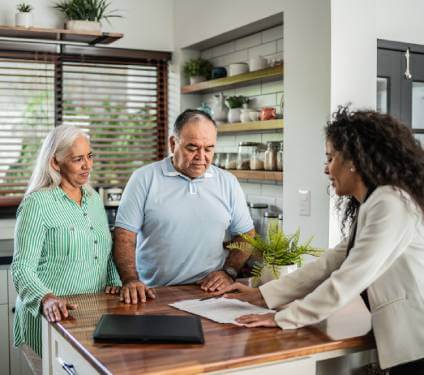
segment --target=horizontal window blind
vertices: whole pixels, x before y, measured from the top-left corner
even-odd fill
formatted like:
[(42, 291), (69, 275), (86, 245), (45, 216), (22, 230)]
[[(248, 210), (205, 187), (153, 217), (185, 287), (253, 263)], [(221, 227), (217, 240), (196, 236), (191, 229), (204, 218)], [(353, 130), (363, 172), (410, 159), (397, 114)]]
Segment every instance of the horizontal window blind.
[[(90, 182), (95, 187), (124, 187), (134, 169), (163, 158), (166, 152), (167, 108), (167, 65), (170, 55), (166, 53), (158, 60), (147, 58), (149, 51), (140, 51), (140, 59), (135, 58), (136, 51), (105, 49), (97, 56), (96, 48), (85, 49), (87, 55), (79, 53), (13, 53), (9, 55), (0, 49), (0, 205), (9, 205), (13, 202), (18, 203), (27, 187), (41, 143), (52, 128), (64, 124), (74, 125), (89, 133), (95, 160)], [(113, 57), (104, 56), (105, 50), (110, 53)]]
[(35, 159), (41, 144), (46, 135), (54, 126), (54, 62), (49, 60), (46, 55), (45, 61), (13, 59), (5, 57), (0, 57), (0, 197), (20, 196), (24, 193), (33, 169)]
[(112, 64), (63, 61), (63, 124), (70, 124), (75, 125), (89, 132), (92, 147), (95, 157), (95, 162), (90, 182), (97, 187), (124, 186), (131, 174), (136, 168), (159, 159), (163, 156), (163, 147), (157, 147), (164, 142), (165, 132), (164, 126), (157, 126), (164, 108), (159, 100), (160, 74), (158, 66), (152, 65), (127, 65), (118, 63)]

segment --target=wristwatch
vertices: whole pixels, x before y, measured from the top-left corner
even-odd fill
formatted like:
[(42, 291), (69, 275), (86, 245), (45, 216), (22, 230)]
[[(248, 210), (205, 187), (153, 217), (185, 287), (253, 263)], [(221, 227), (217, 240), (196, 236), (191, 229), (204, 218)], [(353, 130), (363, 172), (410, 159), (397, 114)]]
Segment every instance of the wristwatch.
[(228, 266), (223, 268), (223, 271), (228, 275), (234, 280), (235, 280), (238, 274), (238, 272), (235, 268)]

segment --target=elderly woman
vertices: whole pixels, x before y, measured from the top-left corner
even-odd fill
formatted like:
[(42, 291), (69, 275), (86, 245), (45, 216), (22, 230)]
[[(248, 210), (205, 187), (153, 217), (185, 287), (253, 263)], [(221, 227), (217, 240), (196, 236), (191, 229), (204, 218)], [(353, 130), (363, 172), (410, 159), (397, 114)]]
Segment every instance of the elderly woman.
[(66, 295), (98, 292), (105, 289), (106, 293), (119, 293), (120, 280), (112, 259), (111, 250), (112, 243), (106, 216), (101, 198), (88, 184), (89, 177), (93, 164), (93, 157), (88, 137), (85, 133), (75, 127), (62, 125), (51, 131), (42, 145), (25, 197), (18, 209), (15, 233), (15, 248), (12, 266), (13, 279), (18, 294), (14, 324), (15, 346), (23, 345), (23, 351), (35, 373), (41, 372), (41, 313), (52, 323), (68, 317), (68, 310), (78, 307), (67, 303)]
[(239, 294), (226, 296), (266, 305), (271, 308), (287, 305), (284, 309), (274, 314), (251, 315), (238, 318), (239, 323), (248, 327), (263, 326), (278, 326), (284, 329), (294, 329), (321, 321), (360, 294), (372, 314), (372, 323), (381, 369), (390, 369), (390, 374), (424, 374), (424, 250), (424, 152), (409, 129), (390, 116), (370, 111), (350, 112), (346, 109), (340, 109), (326, 128), (326, 149), (327, 161), (325, 170), (337, 195), (344, 198), (340, 207), (344, 207), (343, 229), (350, 222), (350, 234), (338, 245), (313, 263), (308, 264), (296, 272), (266, 284), (257, 289), (234, 284), (219, 293), (240, 290)]

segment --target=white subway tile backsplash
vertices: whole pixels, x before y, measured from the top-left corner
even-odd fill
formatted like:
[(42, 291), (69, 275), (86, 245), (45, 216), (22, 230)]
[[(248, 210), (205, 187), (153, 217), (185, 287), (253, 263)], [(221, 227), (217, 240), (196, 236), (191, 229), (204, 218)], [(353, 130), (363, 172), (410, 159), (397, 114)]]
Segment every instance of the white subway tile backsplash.
[(236, 91), (236, 95), (241, 95), (250, 97), (253, 96), (257, 96), (261, 95), (261, 89), (259, 84), (255, 84), (253, 85), (245, 86), (237, 88), (236, 87), (235, 93)]
[(283, 80), (278, 80), (280, 81), (276, 81), (266, 82), (262, 83), (261, 90), (261, 94), (278, 93), (283, 91)]
[(258, 194), (252, 195), (254, 194), (248, 194), (248, 201), (254, 203), (264, 203), (269, 205), (270, 207), (275, 206), (275, 198), (269, 196), (265, 196), (262, 194)]
[(243, 51), (239, 51), (231, 53), (221, 57), (222, 65), (227, 66), (233, 63), (246, 62), (248, 61), (248, 55), (247, 50), (241, 50)]
[(277, 102), (277, 94), (268, 94), (264, 95), (261, 95), (251, 99), (255, 99), (255, 104), (257, 108), (260, 108), (266, 106), (276, 106)]
[(276, 198), (277, 199), (282, 199), (283, 197), (283, 189), (282, 185), (276, 185), (262, 184), (261, 190), (261, 194), (264, 196), (272, 196)]
[(283, 211), (283, 199), (276, 199), (276, 205), (279, 210), (279, 211)]
[(274, 141), (282, 141), (283, 139), (283, 132), (274, 133), (274, 132), (272, 133), (266, 133), (262, 134), (262, 143), (264, 143)]
[(257, 133), (258, 134), (241, 134), (236, 136), (236, 142), (237, 144), (242, 141), (249, 142), (261, 142), (261, 134)]
[(236, 42), (232, 41), (225, 44), (223, 44), (213, 48), (212, 52), (212, 56), (215, 57), (225, 55), (227, 54), (235, 51), (235, 43)]
[(261, 38), (261, 33), (257, 33), (252, 35), (239, 39), (235, 41), (235, 48), (236, 50), (240, 50), (250, 48), (261, 44), (262, 43)]
[(281, 25), (262, 31), (262, 43), (267, 43), (265, 42), (273, 41), (279, 39), (283, 37), (283, 25)]
[(234, 135), (219, 135), (217, 143), (219, 145), (227, 146), (231, 146), (236, 144), (236, 136)]
[(253, 195), (251, 196), (260, 195), (261, 186), (257, 183), (248, 183), (241, 181), (240, 184), (243, 190), (247, 196)]
[(248, 50), (249, 54), (249, 57), (266, 56), (277, 53), (277, 49), (276, 42), (274, 41), (268, 43), (260, 45), (256, 47), (251, 48)]
[(211, 48), (212, 49), (207, 49), (202, 51), (200, 55), (202, 58), (207, 59), (211, 59), (213, 56), (213, 49)]
[(283, 50), (283, 38), (282, 38), (278, 40), (277, 41), (277, 52), (282, 52)]

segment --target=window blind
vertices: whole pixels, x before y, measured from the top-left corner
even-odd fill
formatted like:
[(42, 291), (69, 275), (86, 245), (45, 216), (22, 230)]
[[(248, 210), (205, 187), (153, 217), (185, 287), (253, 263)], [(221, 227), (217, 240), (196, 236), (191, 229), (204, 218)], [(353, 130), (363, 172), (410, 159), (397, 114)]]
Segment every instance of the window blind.
[(163, 158), (166, 152), (167, 124), (167, 71), (170, 54), (165, 52), (130, 50), (91, 47), (63, 48), (61, 53), (33, 51), (22, 51), (22, 46), (14, 52), (2, 49), (0, 44), (0, 206), (17, 205), (24, 194), (41, 144), (48, 132), (55, 126), (70, 124), (81, 128), (89, 134), (95, 158), (90, 184), (95, 187), (123, 187), (134, 170), (141, 166)]
[(35, 159), (41, 144), (46, 135), (54, 126), (54, 62), (46, 57), (44, 61), (39, 61), (31, 59), (12, 59), (5, 57), (0, 57), (0, 198), (4, 197), (23, 196), (33, 169)]

